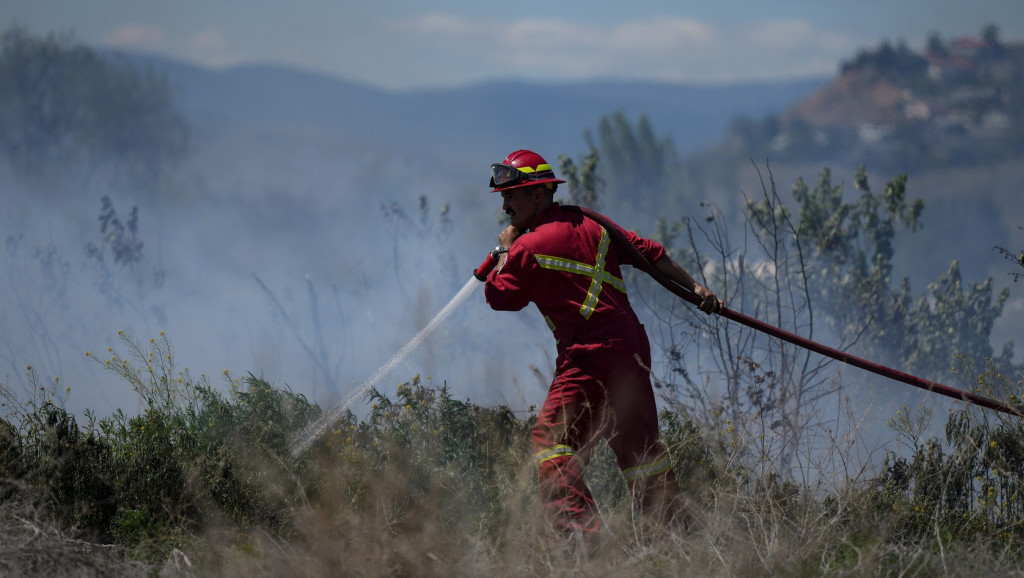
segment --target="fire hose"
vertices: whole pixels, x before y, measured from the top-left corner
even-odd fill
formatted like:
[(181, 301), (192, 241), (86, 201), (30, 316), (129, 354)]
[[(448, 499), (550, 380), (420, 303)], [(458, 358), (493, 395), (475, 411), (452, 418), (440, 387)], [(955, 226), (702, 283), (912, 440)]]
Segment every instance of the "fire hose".
[[(722, 317), (825, 356), (893, 380), (948, 397), (1019, 417), (1024, 417), (1024, 411), (1004, 402), (948, 386), (891, 368), (824, 345), (727, 308), (723, 307), (719, 313)], [(604, 227), (618, 247), (630, 256), (633, 266), (644, 271), (667, 289), (691, 304), (699, 306), (700, 300), (695, 294), (682, 287), (658, 269), (639, 252), (623, 235), (620, 229), (604, 216), (586, 207), (561, 205), (563, 209), (581, 213)], [(473, 275), (483, 282), (497, 263), (498, 255), (491, 252)]]

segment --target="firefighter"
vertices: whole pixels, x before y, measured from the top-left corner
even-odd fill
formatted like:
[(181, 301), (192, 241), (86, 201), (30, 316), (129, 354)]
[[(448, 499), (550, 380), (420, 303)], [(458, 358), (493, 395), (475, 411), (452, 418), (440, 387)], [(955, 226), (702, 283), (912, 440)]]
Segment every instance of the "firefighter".
[[(568, 538), (594, 537), (602, 524), (582, 471), (600, 439), (605, 439), (613, 450), (637, 506), (660, 521), (673, 521), (687, 527), (690, 519), (667, 453), (659, 438), (657, 410), (649, 373), (651, 358), (648, 338), (628, 300), (619, 265), (630, 264), (628, 255), (614, 245), (608, 232), (599, 223), (552, 201), (559, 182), (550, 166), (538, 153), (519, 149), (492, 166), (491, 188), (502, 195), (502, 206), (512, 223), (498, 235), (497, 266), (486, 278), (485, 299), (493, 310), (517, 311), (534, 302), (553, 333), (557, 350), (555, 375), (531, 435), (539, 472), (540, 488), (547, 515), (554, 529)], [(724, 304), (666, 255), (662, 245), (619, 228), (622, 233), (654, 266), (701, 299), (700, 308), (707, 314), (720, 312)]]

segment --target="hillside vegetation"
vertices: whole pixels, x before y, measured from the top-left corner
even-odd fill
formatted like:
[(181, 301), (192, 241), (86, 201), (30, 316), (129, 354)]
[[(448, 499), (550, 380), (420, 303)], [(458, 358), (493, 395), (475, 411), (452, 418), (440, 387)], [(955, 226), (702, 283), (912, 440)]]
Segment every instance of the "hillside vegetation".
[(929, 168), (990, 164), (1022, 156), (1024, 147), (1024, 43), (1002, 43), (995, 25), (987, 27), (980, 37), (962, 37), (946, 41), (934, 34), (924, 49), (916, 52), (902, 42), (894, 46), (886, 41), (873, 50), (866, 50), (842, 65), (839, 76), (788, 111), (759, 120), (734, 123), (727, 138), (729, 150), (739, 154), (753, 150), (766, 150), (778, 161), (851, 159), (887, 170), (916, 171)]

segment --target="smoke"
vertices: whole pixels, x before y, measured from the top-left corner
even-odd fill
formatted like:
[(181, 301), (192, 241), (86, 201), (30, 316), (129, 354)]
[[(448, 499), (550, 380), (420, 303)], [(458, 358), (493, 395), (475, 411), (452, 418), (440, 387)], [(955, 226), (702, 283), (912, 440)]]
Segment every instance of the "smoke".
[[(101, 417), (119, 408), (135, 412), (141, 403), (127, 384), (84, 355), (121, 347), (116, 333), (123, 330), (144, 343), (162, 331), (170, 338), (178, 366), (210, 377), (215, 386), (224, 369), (233, 376), (249, 372), (308, 396), (326, 408), (350, 395), (417, 334), (464, 285), (502, 228), (494, 217), (500, 202), (483, 187), (488, 164), (508, 153), (504, 148), (457, 155), (441, 144), (433, 149), (402, 141), (401, 127), (381, 125), (376, 140), (354, 139), (340, 126), (321, 127), (281, 117), (246, 123), (200, 113), (193, 102), (188, 112), (195, 143), (193, 153), (158, 185), (144, 191), (75, 178), (40, 186), (21, 181), (0, 162), (0, 223), (6, 248), (0, 259), (0, 381), (28, 396), (27, 366), (32, 366), (47, 387), (59, 376), (59, 389), (70, 387), (69, 410), (92, 409)], [(552, 338), (537, 312), (491, 312), (478, 291), (379, 384), (386, 391), (418, 374), (480, 404), (504, 403), (521, 410), (542, 401), (551, 369)], [(102, 197), (108, 196), (123, 223), (137, 205), (137, 238), (142, 244), (140, 260), (129, 265), (115, 262), (108, 248), (103, 266), (85, 250), (88, 245), (105, 246), (99, 220)], [(794, 167), (792, 175), (775, 174), (780, 187), (788, 187), (799, 175), (811, 180), (821, 167)], [(653, 222), (635, 222), (612, 213), (622, 226), (643, 231)], [(931, 271), (913, 281), (919, 294), (935, 274)], [(965, 247), (973, 232), (965, 227), (953, 242)], [(932, 189), (911, 179), (912, 196)], [(990, 206), (972, 205), (974, 213), (990, 217)], [(658, 312), (645, 318), (649, 330), (656, 331)], [(1003, 335), (1019, 334), (1019, 328), (1007, 322)], [(947, 229), (926, 211), (925, 222)], [(921, 265), (918, 254), (900, 262)], [(571, 151), (543, 151), (550, 158)], [(755, 182), (740, 185), (745, 190), (758, 190)], [(1019, 299), (1007, 309), (1019, 312)], [(871, 180), (878, 188), (886, 177)]]
[[(499, 228), (484, 189), (451, 179), (421, 177), (438, 173), (431, 163), (381, 149), (353, 151), (328, 135), (259, 128), (227, 134), (200, 130), (195, 154), (175, 171), (174, 182), (159, 192), (82, 187), (80, 182), (67, 182), (40, 195), (27, 185), (4, 186), (2, 225), (7, 248), (0, 263), (0, 319), (5, 330), (0, 348), (0, 381), (28, 396), (26, 367), (32, 366), (45, 384), (59, 377), (60, 388), (70, 387), (69, 410), (93, 409), (102, 417), (115, 410), (138, 411), (140, 403), (128, 386), (84, 355), (88, 350), (102, 359), (108, 348), (119, 348), (118, 330), (144, 343), (164, 331), (169, 338), (178, 364), (218, 385), (223, 369), (234, 375), (250, 372), (328, 405), (346, 396), (405, 344), (459, 291), (493, 243)], [(479, 292), (388, 376), (379, 387), (388, 390), (418, 374), (448, 383), (454, 394), (481, 403), (507, 402), (520, 409), (527, 401), (509, 397), (506, 385), (539, 361), (540, 351), (551, 339), (540, 323), (488, 310)], [(136, 238), (142, 245), (137, 263), (116, 262), (106, 235), (100, 234), (101, 197), (107, 195), (122, 224), (137, 206)], [(106, 250), (102, 262), (85, 250), (89, 244)], [(5, 175), (4, 183), (18, 183), (12, 175)]]

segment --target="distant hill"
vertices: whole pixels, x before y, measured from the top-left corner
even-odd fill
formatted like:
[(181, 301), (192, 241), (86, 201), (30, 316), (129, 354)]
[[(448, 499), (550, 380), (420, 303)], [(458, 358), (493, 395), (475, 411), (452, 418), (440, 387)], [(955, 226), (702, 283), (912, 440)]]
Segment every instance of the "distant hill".
[(999, 163), (1024, 156), (1024, 43), (1002, 43), (993, 32), (986, 36), (955, 38), (946, 43), (934, 35), (926, 49), (915, 52), (902, 43), (895, 47), (886, 42), (872, 50), (866, 50), (842, 65), (839, 75), (785, 111), (759, 119), (734, 124), (716, 154), (726, 157), (747, 157), (751, 151), (762, 151), (781, 162), (829, 159), (862, 162), (878, 168), (912, 171)]
[(576, 82), (563, 84), (519, 82), (486, 83), (459, 88), (396, 92), (381, 90), (348, 81), (277, 66), (245, 66), (212, 71), (152, 56), (128, 55), (142, 65), (164, 72), (177, 88), (184, 112), (198, 134), (216, 140), (218, 131), (241, 127), (273, 127), (276, 131), (313, 130), (327, 132), (365, 148), (376, 147), (405, 155), (436, 155), (445, 161), (472, 164), (488, 163), (519, 147), (532, 147), (551, 156), (586, 153), (583, 130), (595, 126), (602, 116), (621, 111), (633, 119), (645, 114), (662, 135), (670, 137), (679, 153), (686, 154), (713, 145), (736, 117), (759, 117), (780, 112), (824, 85), (825, 78), (715, 86), (617, 81)]

